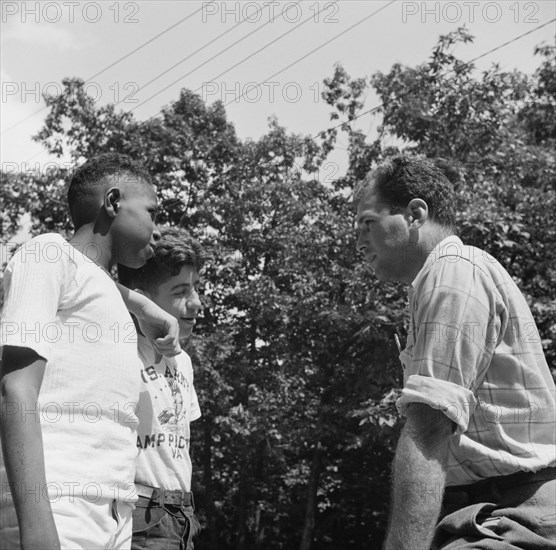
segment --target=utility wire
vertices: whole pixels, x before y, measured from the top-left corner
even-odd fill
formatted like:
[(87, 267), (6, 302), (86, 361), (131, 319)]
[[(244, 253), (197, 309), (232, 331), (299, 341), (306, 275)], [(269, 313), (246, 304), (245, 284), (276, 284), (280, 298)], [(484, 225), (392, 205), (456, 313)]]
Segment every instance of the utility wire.
[[(205, 65), (212, 60), (238, 43), (261, 29), (274, 20), (274, 18), (241, 38), (229, 46), (225, 48), (203, 63), (199, 65), (183, 76), (155, 94), (128, 111), (130, 113), (151, 99), (190, 74), (199, 68)], [(191, 54), (184, 58), (174, 65), (141, 87), (138, 91), (144, 88), (162, 76), (188, 59), (229, 32), (234, 29), (245, 21), (246, 17), (231, 28), (216, 37)], [(211, 80), (216, 79), (258, 53), (278, 40), (291, 32), (319, 14), (327, 6), (325, 5), (314, 14), (279, 37), (245, 58)], [(139, 123), (139, 126), (145, 124), (163, 112), (161, 111), (144, 121)], [(33, 160), (43, 152), (41, 151), (23, 163), (27, 163)], [(258, 9), (261, 10), (272, 2), (268, 2)], [(166, 32), (184, 20), (182, 20), (163, 32)], [(186, 19), (196, 14), (200, 10), (197, 10), (191, 14)], [(280, 17), (282, 17), (288, 8), (282, 10)], [(300, 0), (292, 5), (297, 5), (301, 3), (301, 0)], [(118, 102), (114, 105), (117, 105), (123, 101), (123, 99)], [(46, 106), (39, 111), (36, 114), (46, 108)], [(155, 37), (149, 41), (151, 42), (157, 37)], [(141, 46), (135, 50), (140, 49)], [(116, 62), (111, 65), (112, 67)], [(96, 76), (101, 73), (97, 73)]]
[[(160, 78), (212, 44), (228, 33), (232, 31), (247, 20), (247, 16), (232, 27), (218, 35), (218, 36), (208, 42), (161, 73), (137, 89), (135, 93), (139, 92)], [(187, 76), (222, 53), (228, 50), (236, 44), (261, 29), (272, 21), (270, 19), (268, 22), (254, 30), (253, 32), (248, 34), (230, 46), (227, 47), (211, 58), (198, 66), (185, 76)], [(271, 0), (257, 9), (257, 13), (273, 2)], [(117, 106), (125, 100), (123, 99), (113, 105)], [(140, 104), (135, 107), (138, 107), (142, 104)], [(300, 3), (298, 1), (296, 5)]]
[[(490, 54), (546, 26), (556, 21), (556, 18), (555, 18), (547, 22), (500, 45), (495, 47), (488, 51), (468, 61), (454, 69), (452, 69), (436, 78), (446, 77), (453, 72), (461, 69)], [(312, 139), (319, 137), (325, 137), (326, 134), (348, 123), (350, 123), (367, 114), (373, 113), (379, 110), (389, 102), (386, 101), (370, 109), (359, 114), (348, 121), (338, 124), (320, 132), (313, 136)], [(418, 89), (417, 85), (398, 97), (402, 98), (412, 93)]]
[[(274, 20), (269, 21), (225, 48), (203, 63), (194, 68), (188, 73), (147, 99), (128, 111), (130, 113), (151, 99), (190, 74), (194, 71), (206, 64), (241, 41), (255, 33)], [(288, 31), (234, 65), (213, 79), (213, 80), (221, 76), (277, 41), (284, 36), (288, 34), (319, 14), (327, 5), (323, 5), (317, 12)], [(186, 60), (196, 53), (200, 51), (220, 38), (244, 22), (245, 18), (230, 29), (226, 31), (191, 54), (144, 85), (138, 89), (142, 89)], [(145, 124), (163, 112), (159, 111), (157, 114), (144, 121), (139, 123), (139, 126)], [(31, 161), (43, 152), (40, 152), (24, 162), (27, 163)], [(285, 11), (290, 8), (283, 9), (279, 17), (283, 16)], [(266, 2), (268, 3), (260, 7), (261, 11), (265, 6), (272, 2)], [(300, 4), (302, 0), (298, 0), (294, 5)], [(193, 16), (198, 10), (187, 17)], [(115, 104), (116, 106), (124, 100), (122, 100)], [(43, 107), (42, 110), (47, 107)]]
[[(202, 7), (193, 12), (159, 33), (110, 64), (87, 79), (84, 84), (88, 83), (93, 79), (132, 55), (147, 45), (153, 42), (168, 32), (192, 17), (202, 10), (203, 6)], [(46, 105), (4, 130), (2, 131), (0, 135), (3, 135), (14, 128), (43, 111), (48, 107)]]
[[(309, 52), (275, 73), (256, 85), (259, 86), (290, 68), (338, 38), (364, 22), (371, 18), (392, 4), (397, 0), (391, 0), (389, 3), (384, 5), (380, 8), (336, 35)], [(226, 106), (233, 102), (238, 100), (249, 92), (251, 88), (242, 94), (224, 105)]]
[(127, 54), (126, 54), (108, 66), (89, 78), (89, 80), (98, 76), (114, 66), (123, 60), (129, 57), (147, 45), (153, 42), (171, 30), (178, 26), (198, 13), (198, 12), (203, 10), (203, 6), (169, 27), (162, 31)]
[[(309, 17), (300, 23), (295, 27), (265, 45), (258, 50), (249, 55), (237, 63), (227, 69), (218, 75), (210, 79), (209, 82), (212, 82), (218, 78), (219, 78), (227, 73), (244, 62), (253, 57), (291, 32), (302, 26), (304, 24), (311, 19), (317, 16), (322, 10), (326, 8), (326, 3), (323, 8), (319, 8), (319, 9), (314, 15)], [(201, 90), (203, 86), (201, 86), (193, 92), (196, 93)]]
[[(281, 73), (291, 67), (334, 40), (370, 18), (396, 1), (397, 0), (393, 0), (360, 21), (351, 26), (305, 55), (283, 68), (279, 71), (268, 77), (257, 85), (260, 85)], [(539, 26), (495, 47), (480, 55), (466, 62), (458, 67), (458, 70), (473, 63), (478, 60), (513, 43), (522, 38), (555, 22), (555, 18)], [(350, 123), (367, 114), (371, 114), (386, 105), (386, 101), (372, 108), (359, 114), (348, 121)], [(325, 134), (346, 124), (346, 121), (315, 134), (312, 139), (325, 136)], [(146, 123), (162, 113), (160, 110), (159, 113), (140, 123), (141, 125)], [(401, 97), (408, 95), (416, 90), (417, 86), (405, 92)], [(452, 69), (441, 76), (446, 77), (457, 69)], [(236, 101), (251, 90), (248, 90), (232, 101)], [(306, 20), (293, 28), (290, 32), (308, 20)], [(259, 52), (256, 52), (248, 57), (251, 57)], [(237, 66), (236, 64), (225, 72)], [(36, 155), (28, 160), (31, 160), (39, 155)], [(232, 102), (228, 102), (225, 106), (229, 105)], [(238, 64), (246, 60), (247, 58), (238, 63)], [(224, 73), (216, 77), (217, 78)]]
[[(184, 75), (181, 76), (177, 79), (131, 109), (128, 112), (132, 112), (169, 88), (173, 86), (191, 74), (199, 68), (205, 65), (212, 60), (235, 45), (273, 21), (268, 21), (268, 22), (259, 27), (238, 40), (231, 45), (225, 48), (203, 63), (199, 65)], [(321, 7), (316, 14), (310, 16), (295, 26), (267, 44), (255, 52), (249, 55), (216, 77), (217, 78), (232, 69), (236, 67), (268, 47), (315, 17), (325, 7)], [(152, 119), (163, 111), (160, 111), (148, 119), (147, 121)], [(287, 8), (281, 11), (281, 15), (282, 17)], [(299, 4), (301, 0), (295, 4)], [(197, 91), (203, 88), (202, 87), (197, 90)]]

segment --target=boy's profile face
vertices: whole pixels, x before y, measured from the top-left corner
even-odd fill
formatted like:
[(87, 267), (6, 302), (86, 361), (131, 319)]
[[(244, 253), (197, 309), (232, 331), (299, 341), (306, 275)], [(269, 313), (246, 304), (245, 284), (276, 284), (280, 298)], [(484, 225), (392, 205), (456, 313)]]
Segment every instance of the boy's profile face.
[(111, 228), (113, 239), (113, 254), (115, 261), (128, 267), (137, 268), (142, 267), (153, 254), (153, 248), (156, 240), (160, 237), (154, 221), (157, 209), (157, 198), (154, 188), (147, 183), (138, 181), (133, 182), (129, 181), (121, 186), (121, 198), (118, 204), (118, 211)]
[(191, 336), (195, 324), (197, 315), (202, 306), (196, 289), (200, 279), (198, 271), (194, 265), (184, 265), (178, 274), (169, 278), (148, 293), (148, 297), (160, 307), (177, 319), (180, 331), (180, 338), (187, 338)]

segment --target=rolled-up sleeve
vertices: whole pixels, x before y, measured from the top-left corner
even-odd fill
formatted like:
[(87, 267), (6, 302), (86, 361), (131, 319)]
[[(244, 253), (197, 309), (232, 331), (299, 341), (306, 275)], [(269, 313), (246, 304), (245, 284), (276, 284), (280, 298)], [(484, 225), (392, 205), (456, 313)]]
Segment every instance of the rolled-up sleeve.
[(401, 395), (396, 404), (400, 414), (405, 415), (405, 407), (411, 403), (421, 403), (429, 405), (431, 408), (441, 410), (456, 426), (455, 434), (464, 433), (467, 429), (469, 420), (475, 409), (477, 403), (475, 397), (471, 391), (456, 384), (449, 382), (418, 375), (410, 375), (406, 383)]
[(441, 411), (456, 424), (456, 435), (465, 432), (477, 404), (475, 392), (486, 371), (497, 345), (506, 316), (502, 300), (485, 273), (463, 257), (441, 257), (418, 277), (410, 303), (411, 311), (410, 339), (411, 347), (403, 352), (405, 371), (404, 389), (397, 403), (401, 415), (408, 403), (423, 403)]

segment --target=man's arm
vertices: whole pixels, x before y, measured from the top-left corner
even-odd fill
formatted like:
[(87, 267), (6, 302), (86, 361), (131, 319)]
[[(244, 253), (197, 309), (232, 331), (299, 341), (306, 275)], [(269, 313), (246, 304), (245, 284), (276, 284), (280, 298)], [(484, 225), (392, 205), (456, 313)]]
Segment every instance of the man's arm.
[(50, 503), (47, 497), (43, 446), (40, 419), (38, 412), (38, 396), (44, 373), (46, 361), (30, 349), (8, 346), (3, 348), (0, 399), (2, 445), (7, 473), (19, 524), (22, 549), (60, 549), (60, 544), (53, 518)]
[(434, 531), (440, 513), (445, 484), (448, 450), (453, 424), (442, 412), (422, 403), (412, 403), (407, 406), (407, 420), (401, 435), (394, 460), (392, 503), (389, 526), (384, 550), (429, 550)]
[(143, 334), (150, 340), (155, 350), (161, 355), (172, 357), (178, 355), (181, 351), (179, 343), (179, 328), (177, 320), (171, 315), (158, 306), (147, 297), (124, 286), (117, 282), (118, 287), (127, 308), (135, 317)]

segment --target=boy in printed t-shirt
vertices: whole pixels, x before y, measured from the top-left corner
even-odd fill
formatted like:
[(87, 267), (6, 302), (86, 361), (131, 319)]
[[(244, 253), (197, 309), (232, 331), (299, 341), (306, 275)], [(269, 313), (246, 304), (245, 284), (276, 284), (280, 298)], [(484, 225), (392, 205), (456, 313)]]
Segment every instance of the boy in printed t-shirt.
[[(117, 262), (140, 268), (151, 255), (158, 233), (153, 222), (158, 200), (146, 169), (125, 155), (107, 154), (90, 160), (76, 170), (69, 185), (68, 202), (76, 233), (69, 242), (53, 232), (36, 237), (21, 246), (9, 263), (4, 275), (5, 301), (1, 326), (2, 360), (1, 364), (2, 436), (6, 467), (19, 523), (21, 543), (24, 549), (78, 549), (93, 548), (120, 549), (130, 548), (132, 507), (136, 497), (134, 488), (136, 409), (139, 393), (139, 361), (136, 348), (136, 333), (127, 308), (139, 317), (141, 328), (151, 337), (166, 334), (170, 337), (154, 343), (160, 353), (172, 353), (171, 319), (148, 299), (114, 283), (107, 270)], [(143, 322), (153, 313), (160, 321)]]
[[(139, 498), (133, 517), (133, 549), (193, 549), (192, 538), (200, 529), (194, 510), (191, 482), (192, 468), (189, 454), (190, 422), (200, 417), (200, 411), (193, 383), (193, 372), (189, 356), (184, 351), (172, 358), (162, 358), (140, 333), (138, 339), (139, 354), (143, 362), (141, 374), (141, 391), (137, 413), (139, 420), (137, 443), (139, 450), (136, 475), (136, 486)], [(190, 337), (201, 305), (196, 289), (199, 282), (199, 272), (205, 260), (201, 247), (185, 230), (178, 228), (163, 228), (152, 258), (139, 271), (119, 267), (119, 280), (129, 288), (142, 292), (155, 303), (178, 320), (181, 339)]]

